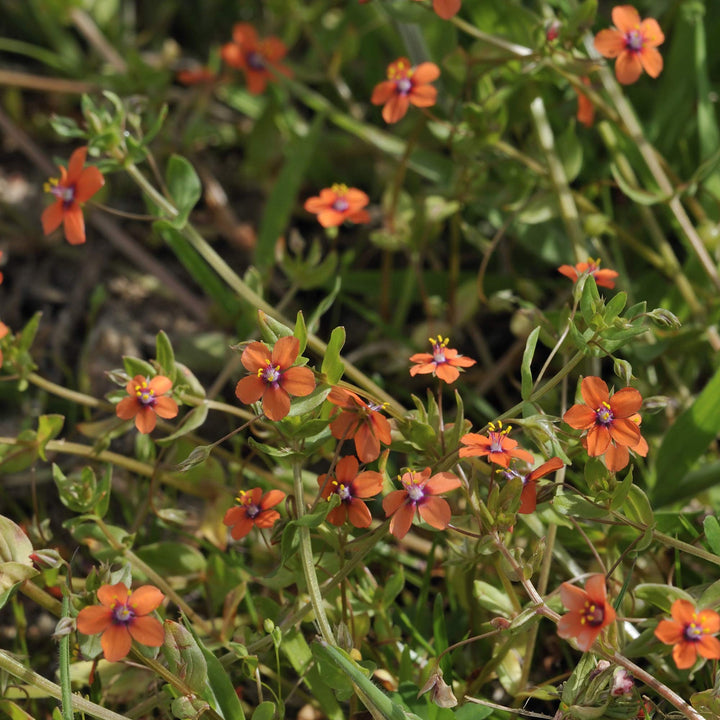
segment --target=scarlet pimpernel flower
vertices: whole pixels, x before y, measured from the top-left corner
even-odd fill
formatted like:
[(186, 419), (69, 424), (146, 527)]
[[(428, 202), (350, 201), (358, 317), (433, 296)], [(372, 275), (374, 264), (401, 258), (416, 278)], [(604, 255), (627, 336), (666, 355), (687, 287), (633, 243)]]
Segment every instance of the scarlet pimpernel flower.
[(604, 287), (612, 290), (615, 286), (614, 278), (618, 277), (619, 273), (613, 270), (607, 269), (600, 269), (600, 259), (595, 260), (588, 258), (587, 262), (582, 262), (578, 263), (574, 266), (568, 265), (561, 265), (558, 269), (558, 271), (576, 283), (581, 275), (585, 273), (592, 275), (598, 287)]
[(112, 585), (103, 585), (96, 591), (100, 605), (85, 607), (79, 613), (77, 619), (77, 630), (86, 635), (102, 633), (101, 644), (105, 658), (109, 661), (113, 662), (123, 659), (129, 653), (133, 639), (139, 643), (151, 647), (160, 647), (164, 640), (164, 630), (161, 622), (149, 614), (157, 609), (164, 599), (163, 593), (155, 587), (148, 585), (141, 586), (131, 593), (125, 584), (119, 583)]
[(263, 411), (270, 420), (277, 421), (286, 417), (290, 410), (291, 403), (290, 396), (303, 397), (312, 393), (316, 385), (313, 371), (306, 367), (293, 367), (299, 353), (299, 340), (293, 336), (286, 336), (278, 339), (271, 351), (263, 342), (255, 341), (247, 345), (242, 354), (241, 363), (251, 373), (237, 383), (235, 392), (239, 400), (247, 405), (262, 400)]
[(537, 480), (542, 478), (563, 467), (564, 463), (559, 457), (554, 457), (533, 470), (526, 473), (522, 473), (513, 468), (506, 469), (503, 473), (507, 479), (511, 479), (515, 477), (521, 477), (523, 485), (520, 500), (520, 506), (518, 512), (521, 514), (529, 514), (535, 511), (537, 504)]
[(307, 199), (304, 204), (305, 211), (317, 214), (319, 223), (324, 227), (337, 227), (346, 221), (358, 224), (371, 221), (368, 213), (364, 208), (369, 204), (369, 198), (366, 193), (356, 188), (337, 183), (328, 188), (321, 189), (319, 196), (314, 196)]
[(430, 83), (438, 78), (440, 74), (438, 66), (430, 62), (422, 63), (414, 68), (408, 59), (403, 57), (390, 64), (387, 70), (387, 80), (376, 85), (371, 96), (371, 102), (376, 105), (384, 105), (382, 112), (383, 119), (390, 124), (397, 122), (406, 114), (410, 104), (420, 107), (431, 107), (436, 103), (437, 91)]
[(453, 383), (459, 376), (460, 372), (459, 368), (465, 368), (476, 364), (475, 360), (458, 354), (458, 350), (447, 347), (450, 339), (439, 337), (428, 339), (432, 346), (432, 353), (422, 353), (414, 354), (409, 358), (415, 365), (410, 368), (410, 375), (427, 374), (431, 373), (447, 383)]
[(44, 189), (55, 197), (55, 202), (44, 210), (41, 218), (44, 232), (47, 236), (62, 224), (67, 241), (74, 246), (86, 242), (85, 225), (81, 204), (86, 202), (100, 190), (106, 180), (96, 166), (84, 167), (87, 155), (87, 147), (80, 147), (72, 153), (67, 169), (60, 165), (60, 178), (52, 178), (45, 184)]
[(273, 35), (264, 39), (259, 38), (256, 30), (252, 25), (245, 23), (238, 23), (233, 26), (232, 42), (223, 45), (221, 49), (221, 56), (224, 62), (231, 66), (244, 72), (249, 92), (253, 94), (260, 94), (264, 92), (268, 81), (272, 79), (279, 73), (289, 77), (293, 73), (279, 62), (285, 57), (287, 50), (283, 42)]
[(673, 646), (673, 658), (678, 669), (688, 669), (694, 665), (699, 655), (708, 659), (720, 659), (720, 642), (715, 636), (720, 630), (720, 616), (717, 612), (708, 609), (697, 611), (692, 603), (683, 599), (676, 599), (671, 608), (672, 620), (661, 620), (654, 632), (659, 641)]
[[(578, 107), (576, 116), (577, 120), (588, 128), (592, 127), (594, 122), (595, 108), (592, 102), (588, 96), (576, 88), (578, 100)], [(586, 86), (590, 86), (590, 79), (583, 76), (582, 81)], [(600, 284), (596, 278), (597, 285)], [(606, 271), (610, 273), (615, 271)], [(615, 287), (614, 284), (609, 287)], [(613, 277), (618, 274), (616, 272)]]
[(181, 83), (188, 86), (209, 84), (215, 81), (216, 77), (216, 73), (208, 67), (197, 67), (180, 70), (177, 73), (177, 80)]
[(364, 501), (375, 496), (381, 492), (383, 483), (382, 475), (374, 471), (365, 471), (358, 474), (359, 464), (356, 458), (352, 456), (347, 456), (340, 459), (335, 468), (334, 477), (323, 474), (318, 477), (318, 484), (321, 489), (321, 496), (325, 499), (329, 499), (334, 493), (340, 497), (341, 504), (328, 513), (327, 519), (332, 525), (341, 526), (348, 520), (357, 528), (366, 528), (371, 524), (372, 516)]
[(118, 417), (124, 420), (134, 419), (136, 428), (140, 433), (147, 434), (154, 430), (158, 416), (165, 419), (175, 418), (178, 413), (178, 406), (174, 399), (165, 396), (172, 388), (172, 381), (165, 376), (158, 375), (150, 379), (137, 374), (133, 379), (128, 382), (126, 388), (129, 397), (123, 399), (116, 405), (116, 413)]
[(507, 434), (512, 431), (512, 426), (503, 427), (502, 422), (488, 424), (489, 429), (487, 435), (483, 435), (476, 433), (468, 433), (461, 437), (460, 442), (466, 446), (459, 449), (459, 457), (486, 457), (489, 461), (508, 469), (511, 459), (516, 458), (532, 464), (534, 460), (533, 454), (518, 447), (517, 441), (510, 439)]
[(235, 499), (237, 504), (227, 510), (222, 522), (231, 529), (231, 537), (236, 540), (244, 538), (254, 526), (260, 528), (271, 528), (280, 517), (280, 512), (272, 509), (285, 498), (285, 493), (279, 490), (271, 490), (263, 494), (261, 488), (257, 487), (247, 491), (240, 491)]
[(578, 646), (583, 652), (587, 652), (591, 647), (603, 629), (615, 620), (616, 614), (614, 608), (607, 602), (605, 578), (601, 573), (589, 577), (583, 590), (569, 583), (563, 583), (560, 588), (560, 594), (563, 604), (570, 611), (560, 618), (557, 628), (558, 635), (563, 639), (575, 638)]
[(628, 387), (622, 388), (610, 396), (606, 383), (600, 377), (588, 376), (581, 381), (581, 393), (585, 404), (575, 404), (564, 414), (563, 419), (571, 428), (589, 431), (584, 439), (584, 444), (590, 457), (605, 456), (605, 464), (610, 471), (615, 472), (625, 467), (629, 461), (629, 449), (643, 456), (647, 453), (647, 445), (640, 432), (638, 411), (642, 403), (642, 397), (636, 389)]
[(451, 508), (445, 499), (436, 496), (460, 487), (461, 482), (457, 476), (448, 472), (440, 472), (431, 476), (431, 467), (419, 472), (409, 470), (399, 479), (404, 489), (391, 492), (383, 499), (383, 507), (387, 517), (391, 517), (390, 533), (399, 539), (403, 538), (409, 530), (416, 513), (431, 526), (439, 530), (447, 528), (451, 518)]
[(461, 0), (433, 0), (433, 9), (436, 14), (443, 19), (449, 19), (458, 13), (461, 8), (462, 3)]
[(356, 454), (363, 463), (371, 462), (379, 456), (381, 443), (387, 445), (391, 444), (391, 428), (388, 420), (379, 412), (383, 405), (365, 402), (355, 393), (339, 387), (334, 387), (328, 396), (327, 400), (339, 408), (330, 424), (331, 433), (337, 440), (354, 439)]
[(615, 75), (621, 84), (632, 84), (638, 79), (644, 70), (653, 78), (658, 77), (663, 68), (663, 58), (656, 48), (664, 42), (664, 35), (656, 20), (649, 18), (642, 21), (638, 12), (633, 6), (625, 5), (613, 7), (612, 18), (615, 28), (600, 31), (595, 37), (594, 46), (605, 58), (617, 58), (615, 66)]

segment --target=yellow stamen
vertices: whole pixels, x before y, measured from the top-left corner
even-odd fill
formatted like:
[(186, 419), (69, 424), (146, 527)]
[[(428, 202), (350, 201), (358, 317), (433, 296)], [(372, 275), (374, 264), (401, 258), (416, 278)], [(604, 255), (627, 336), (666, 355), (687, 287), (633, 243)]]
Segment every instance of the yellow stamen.
[(349, 188), (346, 184), (342, 183), (336, 183), (332, 185), (331, 190), (339, 196), (343, 196), (347, 194)]

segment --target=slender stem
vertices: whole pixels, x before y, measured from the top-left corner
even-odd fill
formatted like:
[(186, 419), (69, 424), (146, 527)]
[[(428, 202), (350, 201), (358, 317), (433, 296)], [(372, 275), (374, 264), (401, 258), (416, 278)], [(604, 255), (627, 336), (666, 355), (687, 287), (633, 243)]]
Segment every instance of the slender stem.
[[(62, 697), (62, 716), (64, 720), (74, 720), (74, 714), (72, 706), (72, 693), (70, 673), (70, 633), (64, 633), (59, 640), (59, 669)], [(70, 618), (70, 607), (69, 594), (64, 592), (62, 603), (62, 619)]]
[[(320, 633), (324, 641), (334, 646), (336, 642), (326, 614), (323, 602), (323, 596), (319, 585), (314, 563), (310, 533), (310, 528), (301, 524), (298, 528), (300, 540), (300, 549), (301, 561), (308, 592)], [(302, 463), (296, 459), (293, 463), (293, 476), (297, 518), (299, 520), (304, 516), (305, 512), (304, 490), (302, 478)]]
[(77, 404), (93, 408), (108, 408), (112, 406), (106, 402), (85, 394), (71, 390), (52, 382), (34, 372), (30, 372), (27, 377), (28, 381), (54, 395), (68, 400)]
[[(63, 700), (63, 693), (61, 687), (24, 666), (4, 650), (0, 650), (0, 668), (12, 676), (29, 684), (57, 700)], [(71, 694), (71, 700), (73, 709), (90, 715), (101, 720), (128, 720), (127, 717), (104, 708), (76, 694)]]

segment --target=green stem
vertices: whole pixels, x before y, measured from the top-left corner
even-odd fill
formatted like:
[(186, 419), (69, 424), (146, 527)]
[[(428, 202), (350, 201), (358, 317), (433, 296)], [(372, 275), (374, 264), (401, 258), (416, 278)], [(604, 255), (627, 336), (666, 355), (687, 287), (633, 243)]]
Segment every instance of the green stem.
[[(324, 641), (334, 646), (336, 642), (326, 614), (323, 602), (323, 596), (319, 585), (315, 568), (310, 535), (310, 528), (301, 524), (298, 528), (300, 540), (300, 549), (301, 561), (308, 592), (320, 633)], [(296, 459), (293, 463), (293, 477), (297, 519), (301, 519), (305, 513), (304, 488), (302, 478), (302, 463)]]
[[(59, 669), (62, 697), (62, 715), (64, 720), (74, 720), (74, 714), (72, 706), (72, 693), (70, 673), (70, 633), (64, 633), (59, 640)], [(63, 594), (62, 607), (62, 619), (70, 617), (69, 587), (68, 592)]]
[[(63, 701), (63, 691), (61, 687), (42, 676), (27, 668), (5, 651), (0, 650), (0, 668), (12, 676), (32, 686), (58, 700)], [(127, 717), (104, 708), (76, 694), (71, 694), (70, 701), (72, 707), (75, 711), (85, 713), (101, 720), (128, 720)]]

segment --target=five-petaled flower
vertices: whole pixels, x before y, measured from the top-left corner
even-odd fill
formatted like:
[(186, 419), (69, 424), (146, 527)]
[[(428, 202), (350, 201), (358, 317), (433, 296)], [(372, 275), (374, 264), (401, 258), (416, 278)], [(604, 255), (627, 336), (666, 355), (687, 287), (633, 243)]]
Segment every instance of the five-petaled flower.
[(432, 346), (432, 353), (420, 353), (412, 355), (409, 359), (416, 364), (410, 368), (410, 375), (425, 374), (431, 373), (447, 383), (453, 383), (459, 376), (460, 372), (459, 368), (465, 368), (474, 365), (476, 361), (468, 357), (460, 355), (456, 349), (448, 348), (449, 338), (442, 339), (442, 336), (428, 339)]
[(325, 499), (329, 499), (332, 494), (337, 494), (341, 500), (341, 504), (328, 513), (327, 519), (332, 525), (341, 526), (348, 520), (357, 528), (367, 528), (371, 523), (372, 517), (368, 508), (363, 500), (374, 497), (382, 491), (383, 478), (380, 473), (373, 471), (365, 471), (358, 474), (359, 464), (355, 456), (347, 456), (340, 459), (335, 468), (334, 477), (323, 474), (318, 477), (318, 484), (321, 489), (321, 496)]
[(366, 193), (356, 188), (337, 183), (328, 188), (321, 189), (319, 196), (314, 196), (307, 199), (304, 204), (305, 210), (318, 215), (318, 222), (324, 227), (336, 227), (347, 221), (354, 223), (367, 223), (371, 220), (368, 213), (364, 208), (369, 204), (369, 198)]
[(231, 537), (236, 540), (242, 539), (249, 533), (253, 526), (260, 528), (270, 528), (280, 517), (280, 513), (276, 510), (271, 510), (285, 498), (285, 493), (279, 490), (270, 490), (263, 495), (261, 488), (256, 487), (246, 491), (240, 491), (235, 499), (238, 504), (228, 509), (223, 519), (223, 523), (231, 529)]
[(253, 94), (260, 94), (264, 92), (268, 81), (280, 73), (286, 76), (291, 76), (292, 72), (280, 63), (287, 53), (287, 49), (282, 41), (276, 37), (272, 36), (259, 40), (256, 29), (251, 25), (246, 23), (236, 23), (233, 28), (233, 41), (222, 46), (221, 51), (221, 57), (229, 66), (242, 70), (245, 74), (249, 92)]
[(286, 336), (278, 339), (271, 351), (263, 342), (255, 341), (247, 345), (242, 354), (241, 359), (242, 364), (251, 374), (243, 378), (237, 383), (235, 393), (239, 400), (247, 405), (262, 400), (263, 411), (270, 420), (277, 421), (283, 419), (290, 411), (290, 396), (303, 397), (312, 393), (315, 388), (315, 379), (312, 370), (306, 367), (292, 367), (299, 354), (299, 340), (293, 336)]
[(584, 440), (588, 454), (593, 457), (604, 455), (607, 469), (615, 473), (625, 467), (629, 461), (629, 449), (643, 456), (647, 454), (647, 444), (641, 434), (639, 426), (640, 417), (637, 412), (642, 404), (642, 397), (636, 389), (628, 387), (622, 388), (610, 396), (606, 383), (599, 377), (589, 376), (582, 379), (581, 392), (585, 404), (575, 404), (563, 415), (563, 420), (574, 429), (589, 430)]
[(86, 241), (84, 217), (81, 206), (100, 190), (106, 180), (96, 166), (84, 167), (87, 155), (87, 147), (82, 147), (75, 150), (71, 155), (67, 169), (60, 165), (60, 178), (52, 178), (45, 184), (44, 189), (55, 197), (55, 202), (44, 210), (41, 217), (44, 233), (47, 235), (56, 230), (62, 223), (67, 241), (73, 245), (81, 244)]
[(560, 588), (560, 594), (563, 604), (569, 610), (558, 622), (557, 631), (559, 636), (566, 639), (575, 638), (578, 646), (584, 653), (589, 650), (602, 630), (615, 620), (616, 614), (614, 608), (607, 602), (605, 578), (603, 574), (596, 574), (588, 578), (584, 590), (568, 583), (563, 583)]
[(354, 439), (356, 454), (363, 463), (372, 462), (380, 455), (380, 443), (387, 445), (391, 444), (391, 430), (389, 422), (379, 411), (383, 406), (378, 404), (364, 402), (356, 393), (339, 387), (334, 387), (328, 396), (328, 401), (337, 406), (340, 410), (330, 424), (331, 433), (337, 440)]
[(129, 653), (133, 639), (143, 645), (154, 647), (162, 646), (164, 639), (164, 631), (161, 621), (149, 615), (158, 608), (165, 596), (155, 587), (148, 585), (141, 586), (131, 593), (125, 584), (119, 583), (112, 585), (103, 585), (96, 591), (100, 605), (85, 607), (79, 613), (77, 619), (77, 630), (86, 635), (102, 633), (101, 644), (106, 660), (113, 662), (120, 660)]
[(458, 13), (461, 7), (462, 0), (433, 0), (433, 9), (436, 14), (443, 19), (449, 19)]
[(410, 104), (420, 107), (431, 107), (436, 103), (437, 89), (429, 84), (441, 75), (438, 66), (430, 62), (424, 62), (416, 67), (412, 67), (409, 60), (403, 57), (388, 65), (387, 74), (388, 79), (376, 85), (371, 96), (371, 102), (376, 105), (383, 105), (382, 116), (387, 123), (396, 123), (406, 114)]
[(512, 458), (521, 459), (528, 463), (534, 463), (533, 454), (518, 447), (517, 441), (510, 439), (507, 434), (512, 430), (512, 426), (503, 427), (502, 422), (488, 424), (489, 429), (487, 435), (482, 435), (475, 433), (468, 433), (461, 437), (460, 442), (466, 446), (459, 449), (459, 457), (468, 457), (475, 456), (482, 457), (486, 456), (489, 462), (508, 468)]
[(683, 599), (676, 599), (671, 608), (672, 620), (661, 620), (654, 632), (657, 638), (663, 643), (673, 645), (673, 658), (678, 669), (687, 669), (692, 667), (696, 662), (698, 655), (708, 659), (720, 659), (720, 641), (714, 635), (720, 631), (720, 616), (717, 612), (708, 609), (697, 611), (692, 603)]
[(400, 479), (403, 489), (390, 492), (383, 500), (383, 507), (387, 517), (392, 517), (390, 524), (390, 533), (399, 539), (403, 538), (409, 530), (416, 512), (428, 524), (439, 530), (447, 528), (451, 518), (451, 508), (445, 499), (436, 496), (460, 487), (461, 481), (454, 474), (447, 472), (439, 472), (431, 477), (431, 467), (419, 472), (408, 470)]
[(535, 511), (537, 504), (537, 492), (536, 481), (563, 467), (565, 463), (558, 457), (554, 457), (531, 471), (524, 474), (513, 468), (509, 468), (503, 472), (504, 476), (509, 480), (515, 477), (520, 477), (523, 484), (520, 499), (520, 506), (518, 512), (521, 514), (529, 514)]
[(129, 396), (121, 400), (116, 407), (116, 415), (123, 420), (129, 420), (134, 418), (136, 428), (140, 433), (147, 434), (154, 430), (157, 420), (156, 416), (166, 419), (174, 418), (178, 413), (178, 405), (172, 398), (164, 396), (172, 389), (172, 381), (166, 376), (158, 375), (150, 379), (137, 374), (126, 386), (126, 390)]
[(623, 84), (632, 84), (638, 79), (644, 70), (653, 78), (658, 77), (663, 68), (663, 58), (656, 48), (664, 42), (664, 35), (656, 20), (651, 18), (642, 20), (634, 6), (624, 5), (613, 8), (612, 17), (615, 28), (600, 31), (595, 37), (594, 46), (606, 58), (616, 58), (615, 73), (619, 82)]
[(574, 266), (568, 265), (561, 265), (558, 269), (558, 271), (576, 283), (581, 275), (585, 273), (593, 277), (597, 286), (612, 289), (615, 287), (614, 279), (620, 274), (614, 270), (606, 269), (600, 269), (600, 259), (595, 260), (588, 258), (587, 262), (582, 262), (578, 263)]

